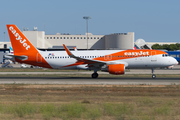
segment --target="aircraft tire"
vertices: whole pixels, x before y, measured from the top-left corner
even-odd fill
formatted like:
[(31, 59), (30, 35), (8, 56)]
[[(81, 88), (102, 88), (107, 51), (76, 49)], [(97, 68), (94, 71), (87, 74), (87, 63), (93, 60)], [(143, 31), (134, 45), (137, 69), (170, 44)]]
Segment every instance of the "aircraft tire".
[(155, 73), (154, 75), (153, 73), (152, 78), (155, 79), (156, 77)]
[(92, 76), (92, 78), (97, 78), (98, 77), (98, 73), (93, 73)]

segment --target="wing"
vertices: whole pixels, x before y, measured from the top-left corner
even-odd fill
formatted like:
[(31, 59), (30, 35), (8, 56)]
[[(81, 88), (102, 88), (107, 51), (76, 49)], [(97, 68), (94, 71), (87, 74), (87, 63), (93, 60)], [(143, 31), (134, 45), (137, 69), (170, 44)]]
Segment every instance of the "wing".
[(63, 67), (76, 66), (77, 65), (88, 64), (88, 67), (102, 67), (103, 65), (110, 64), (125, 64), (125, 66), (128, 66), (126, 62), (121, 62), (119, 63), (110, 61), (112, 62), (109, 62), (102, 61), (90, 59), (81, 58), (77, 56), (76, 56), (70, 52), (68, 48), (63, 44), (64, 47), (68, 55), (72, 58), (73, 58), (77, 60), (77, 62), (73, 64), (65, 66)]
[(102, 66), (107, 63), (104, 63), (106, 62), (95, 60), (89, 59), (81, 58), (77, 56), (76, 56), (70, 52), (68, 48), (63, 44), (64, 47), (68, 55), (72, 58), (76, 59), (78, 61), (76, 63), (69, 65), (63, 67), (66, 67), (73, 66), (77, 65), (88, 64), (88, 67), (91, 67), (92, 65), (93, 64), (97, 66), (98, 64), (98, 66)]

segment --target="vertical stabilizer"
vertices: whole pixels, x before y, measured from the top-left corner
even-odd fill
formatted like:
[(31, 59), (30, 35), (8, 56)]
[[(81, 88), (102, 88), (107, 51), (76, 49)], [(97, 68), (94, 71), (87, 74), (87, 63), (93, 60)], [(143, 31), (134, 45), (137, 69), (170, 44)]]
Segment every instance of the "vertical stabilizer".
[(44, 67), (48, 68), (52, 68), (43, 57), (40, 53), (32, 44), (24, 35), (17, 27), (17, 26), (13, 24), (9, 24), (8, 26), (7, 24), (7, 28), (9, 35), (11, 43), (14, 53), (15, 54), (11, 57), (14, 57), (17, 62), (24, 63), (36, 66)]
[(35, 53), (35, 52), (37, 53), (38, 51), (32, 44), (24, 35), (17, 27), (16, 25), (10, 24), (11, 25), (7, 25), (7, 28), (11, 42), (14, 53), (14, 55), (17, 55), (21, 53)]

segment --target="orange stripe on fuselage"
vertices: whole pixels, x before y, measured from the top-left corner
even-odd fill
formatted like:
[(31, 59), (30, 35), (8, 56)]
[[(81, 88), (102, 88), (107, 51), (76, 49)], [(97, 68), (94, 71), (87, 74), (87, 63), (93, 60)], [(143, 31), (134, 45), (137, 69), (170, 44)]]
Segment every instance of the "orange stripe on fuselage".
[[(146, 49), (148, 50), (144, 49), (139, 49), (137, 50), (125, 50), (114, 53), (107, 55), (102, 56), (97, 58), (92, 59), (95, 60), (107, 62), (108, 61), (122, 60), (134, 58), (143, 57), (153, 56), (154, 55), (167, 54), (166, 52), (158, 50), (152, 50)], [(85, 60), (83, 61), (77, 61), (76, 63), (65, 66), (62, 67), (67, 67), (80, 65), (87, 64), (92, 64), (96, 62), (89, 61), (89, 62)], [(84, 56), (86, 55), (81, 55)]]
[(152, 56), (154, 55), (167, 54), (166, 52), (158, 50), (149, 50), (141, 49), (139, 50), (126, 50), (114, 53), (107, 55), (102, 56), (97, 58), (92, 59), (94, 60), (105, 61), (109, 61), (120, 60), (133, 58), (142, 57)]

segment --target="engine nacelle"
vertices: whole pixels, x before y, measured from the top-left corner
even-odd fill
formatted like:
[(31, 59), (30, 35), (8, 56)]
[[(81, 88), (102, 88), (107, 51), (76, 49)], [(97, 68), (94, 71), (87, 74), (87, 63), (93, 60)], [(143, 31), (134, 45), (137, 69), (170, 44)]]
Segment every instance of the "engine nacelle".
[(125, 74), (125, 65), (123, 64), (112, 64), (105, 66), (105, 68), (102, 68), (102, 71), (109, 72), (111, 74), (120, 75), (121, 74)]

